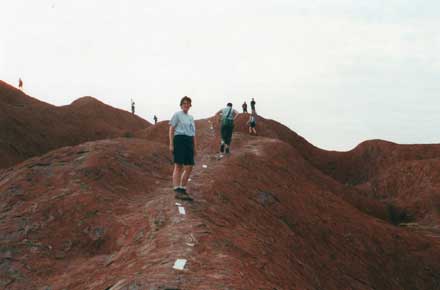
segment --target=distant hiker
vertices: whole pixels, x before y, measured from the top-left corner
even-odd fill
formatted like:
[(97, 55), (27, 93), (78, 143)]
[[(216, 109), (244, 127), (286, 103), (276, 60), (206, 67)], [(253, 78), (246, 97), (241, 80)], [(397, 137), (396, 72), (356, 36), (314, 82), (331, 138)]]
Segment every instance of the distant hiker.
[(23, 88), (23, 82), (21, 78), (19, 78), (19, 85), (18, 86), (21, 91)]
[(131, 108), (132, 114), (135, 114), (135, 103), (132, 99), (131, 101)]
[(247, 105), (246, 100), (242, 105), (243, 113), (248, 113), (247, 110)]
[(192, 105), (189, 97), (186, 96), (181, 99), (180, 103), (181, 111), (176, 112), (172, 117), (169, 123), (170, 124), (169, 131), (169, 149), (173, 154), (174, 160), (173, 183), (173, 188), (177, 199), (187, 200), (191, 201), (193, 199), (187, 194), (186, 187), (194, 162), (194, 157), (196, 153), (196, 142), (195, 131), (196, 131), (194, 119), (188, 112)]
[(156, 115), (155, 114), (153, 120), (154, 118), (154, 124), (157, 124), (158, 119)]
[(252, 98), (251, 102), (250, 105), (251, 103), (251, 108), (252, 114), (256, 113), (255, 107), (256, 103), (254, 99), (255, 98)]
[(234, 121), (237, 117), (238, 116), (238, 112), (232, 108), (232, 103), (228, 103), (226, 108), (223, 109), (220, 114), (221, 118), (221, 141), (220, 152), (222, 153), (224, 152), (228, 154), (230, 153), (230, 147), (234, 125)]
[(251, 114), (248, 122), (249, 126), (249, 134), (255, 133), (253, 134), (257, 135), (256, 128), (256, 114)]

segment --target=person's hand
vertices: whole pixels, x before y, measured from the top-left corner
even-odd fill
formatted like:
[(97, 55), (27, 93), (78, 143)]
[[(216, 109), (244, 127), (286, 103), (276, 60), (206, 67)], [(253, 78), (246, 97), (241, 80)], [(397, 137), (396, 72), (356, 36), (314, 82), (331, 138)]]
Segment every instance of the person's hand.
[(174, 151), (174, 145), (172, 144), (170, 144), (169, 147), (170, 152), (173, 153)]

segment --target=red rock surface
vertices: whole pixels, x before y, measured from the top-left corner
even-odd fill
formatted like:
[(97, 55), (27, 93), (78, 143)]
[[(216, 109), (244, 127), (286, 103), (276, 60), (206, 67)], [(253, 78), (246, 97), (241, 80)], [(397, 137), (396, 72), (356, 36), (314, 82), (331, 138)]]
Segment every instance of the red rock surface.
[(31, 157), (43, 154), (51, 150), (65, 146), (76, 145), (88, 141), (133, 134), (135, 131), (151, 126), (148, 122), (127, 112), (109, 106), (91, 97), (84, 97), (74, 101), (71, 105), (58, 107), (39, 101), (5, 83), (0, 80), (0, 168), (5, 168)]
[[(435, 235), (436, 209), (432, 202), (439, 196), (437, 145), (415, 145), (411, 147), (378, 141), (367, 142), (351, 152), (328, 152), (312, 146), (303, 138), (274, 121), (258, 118), (258, 137), (246, 135), (246, 116), (239, 116), (233, 138), (232, 155), (217, 160), (219, 140), (216, 118), (197, 120), (198, 146), (197, 162), (188, 188), (196, 200), (191, 203), (185, 202), (186, 215), (179, 215), (171, 189), (171, 157), (167, 148), (167, 123), (163, 122), (136, 133), (136, 138), (122, 138), (84, 143), (78, 146), (61, 148), (0, 171), (0, 288), (9, 289), (163, 289), (268, 289), (273, 290), (360, 289), (382, 290), (397, 289), (440, 289), (440, 239)], [(173, 270), (172, 266), (179, 257), (188, 260), (184, 271)], [(397, 210), (408, 214), (412, 223), (398, 226), (404, 219)], [(412, 201), (424, 200), (413, 207)], [(419, 229), (429, 221), (430, 227)]]

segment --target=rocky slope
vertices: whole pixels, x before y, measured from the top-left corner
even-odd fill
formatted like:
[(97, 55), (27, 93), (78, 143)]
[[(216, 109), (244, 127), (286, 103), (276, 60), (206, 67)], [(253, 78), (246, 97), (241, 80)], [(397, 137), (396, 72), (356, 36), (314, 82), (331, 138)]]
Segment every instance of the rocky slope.
[[(391, 151), (378, 151), (377, 157), (360, 161), (355, 157), (344, 162), (344, 157), (354, 153), (328, 152), (309, 145), (302, 137), (273, 121), (258, 118), (259, 136), (248, 136), (245, 126), (246, 116), (241, 116), (237, 122), (231, 155), (219, 159), (217, 155), (219, 140), (216, 117), (197, 121), (199, 145), (196, 165), (188, 188), (196, 201), (182, 203), (186, 214), (180, 214), (171, 189), (171, 157), (166, 145), (167, 123), (163, 122), (136, 133), (137, 138), (122, 138), (91, 142), (55, 150), (0, 171), (0, 287), (7, 289), (254, 289), (288, 290), (343, 289), (440, 289), (440, 243), (432, 228), (422, 231), (400, 226), (401, 220), (394, 221), (389, 208), (411, 211), (410, 200), (424, 200), (411, 216), (412, 224), (430, 221), (431, 225), (437, 224), (431, 200), (438, 197), (438, 155), (432, 145), (419, 145), (421, 157), (416, 161), (417, 152), (388, 157)], [(350, 168), (358, 168), (357, 164), (363, 168), (377, 168), (356, 180)], [(176, 259), (187, 259), (183, 271), (172, 269)], [(329, 161), (334, 163), (332, 174), (326, 170)], [(372, 141), (369, 146), (382, 146), (382, 141)], [(406, 147), (391, 143), (396, 148)], [(389, 158), (393, 161), (377, 162)]]
[(76, 145), (88, 141), (110, 138), (127, 135), (132, 135), (136, 131), (151, 126), (148, 122), (127, 112), (109, 106), (91, 97), (80, 98), (68, 106), (57, 107), (37, 100), (27, 95), (0, 80), (0, 168), (6, 168), (34, 156), (38, 156), (57, 148), (65, 146)]

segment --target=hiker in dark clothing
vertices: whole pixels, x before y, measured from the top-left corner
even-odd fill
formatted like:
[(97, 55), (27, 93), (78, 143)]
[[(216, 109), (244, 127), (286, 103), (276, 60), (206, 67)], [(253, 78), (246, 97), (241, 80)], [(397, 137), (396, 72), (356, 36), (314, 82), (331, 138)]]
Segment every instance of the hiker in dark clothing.
[(132, 114), (135, 114), (135, 103), (132, 99), (131, 101), (131, 106)]
[(170, 124), (169, 131), (169, 149), (173, 154), (174, 160), (173, 183), (173, 188), (176, 195), (174, 196), (178, 199), (191, 201), (192, 199), (188, 194), (186, 190), (186, 186), (193, 167), (195, 163), (193, 158), (196, 154), (196, 141), (195, 134), (196, 130), (193, 116), (189, 115), (188, 112), (192, 104), (192, 100), (186, 96), (182, 98), (180, 103), (181, 111), (176, 112), (172, 117), (169, 123)]
[(248, 122), (249, 128), (249, 133), (251, 136), (253, 132), (256, 136), (257, 135), (256, 128), (256, 114), (251, 114)]
[(220, 152), (222, 153), (224, 152), (228, 154), (230, 153), (230, 147), (234, 125), (234, 121), (237, 117), (239, 113), (235, 110), (232, 107), (232, 103), (228, 103), (226, 108), (223, 109), (220, 114), (221, 118), (221, 141)]
[(251, 108), (252, 114), (256, 114), (256, 112), (255, 107), (256, 103), (254, 99), (255, 98), (252, 98), (251, 102), (250, 105), (251, 103)]
[(156, 115), (155, 114), (153, 120), (154, 118), (154, 124), (157, 124), (158, 119)]
[(22, 90), (23, 88), (23, 82), (21, 78), (19, 78), (19, 89)]
[(242, 105), (243, 113), (248, 113), (247, 109), (247, 105), (246, 100)]

